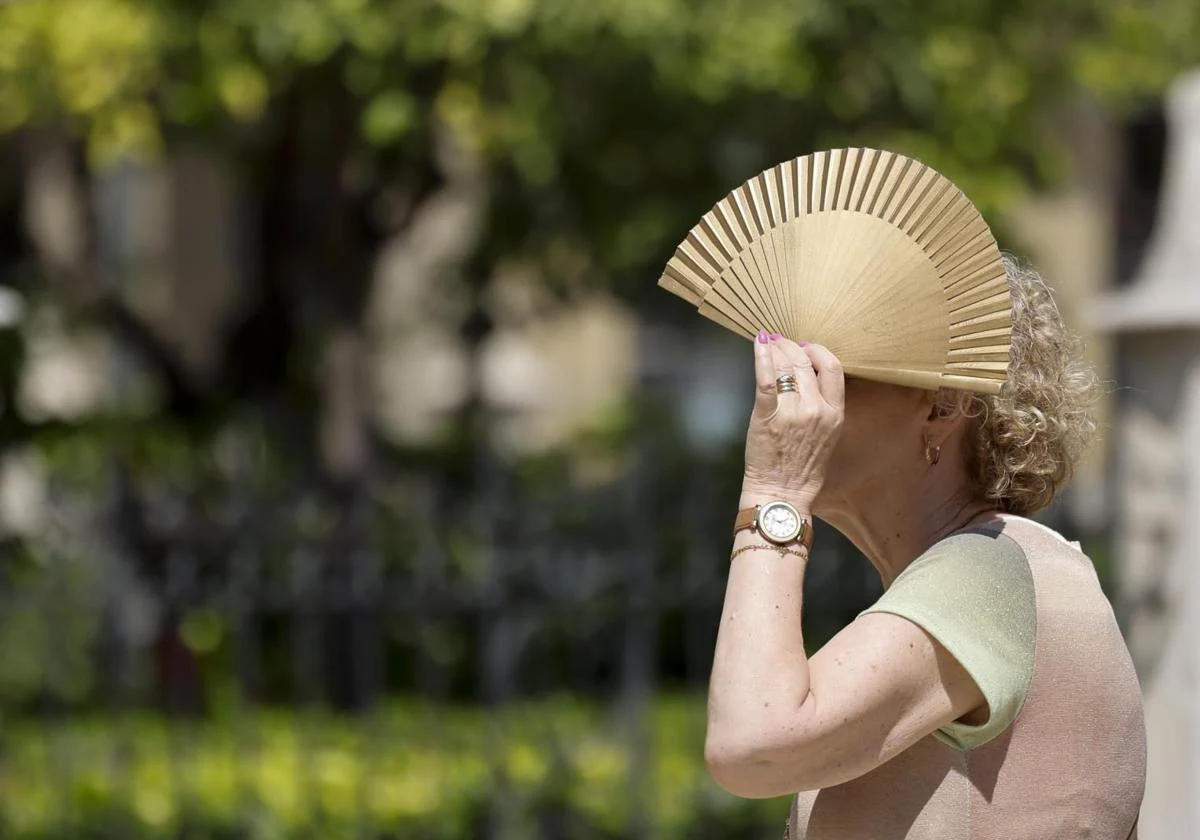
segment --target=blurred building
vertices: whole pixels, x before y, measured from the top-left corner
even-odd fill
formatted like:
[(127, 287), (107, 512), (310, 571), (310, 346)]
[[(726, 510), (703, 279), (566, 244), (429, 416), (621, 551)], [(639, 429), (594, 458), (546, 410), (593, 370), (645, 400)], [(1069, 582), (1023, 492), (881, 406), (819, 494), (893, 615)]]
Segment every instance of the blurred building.
[(1193, 525), (1200, 510), (1200, 70), (1178, 79), (1167, 99), (1168, 146), (1162, 170), (1162, 186), (1152, 235), (1130, 283), (1101, 299), (1095, 309), (1096, 324), (1120, 337), (1121, 380), (1127, 386), (1117, 412), (1120, 446), (1116, 461), (1118, 538), (1116, 542), (1127, 634), (1145, 693), (1149, 760), (1141, 835), (1149, 840), (1200, 834), (1200, 809), (1194, 797), (1200, 783), (1200, 550)]

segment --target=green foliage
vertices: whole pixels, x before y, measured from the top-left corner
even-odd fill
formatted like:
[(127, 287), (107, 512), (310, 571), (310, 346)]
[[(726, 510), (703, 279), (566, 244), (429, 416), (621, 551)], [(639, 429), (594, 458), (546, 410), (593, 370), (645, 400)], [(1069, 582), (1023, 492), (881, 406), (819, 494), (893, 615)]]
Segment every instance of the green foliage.
[(1176, 75), (1200, 61), (1200, 4), (1178, 0), (1153, 0), (1143, 3), (1098, 3), (1094, 12), (1102, 22), (1098, 31), (1104, 35), (1082, 40), (1072, 59), (1072, 72), (1085, 87), (1111, 106), (1116, 107), (1151, 96), (1165, 89)]
[[(613, 838), (627, 835), (634, 810), (631, 753), (618, 723), (603, 719), (596, 709), (565, 700), (549, 700), (492, 713), (397, 704), (360, 721), (314, 713), (252, 713), (204, 723), (174, 723), (139, 715), (113, 721), (85, 719), (42, 724), (19, 721), (7, 723), (2, 738), (5, 760), (0, 767), (0, 825), (9, 840), (54, 840), (83, 837), (153, 840), (160, 838), (323, 838), (327, 837), (474, 838), (490, 804), (503, 804), (512, 837)], [(760, 836), (779, 832), (786, 814), (787, 800), (744, 802), (723, 793), (707, 779), (701, 756), (704, 713), (701, 697), (673, 697), (658, 701), (646, 730), (654, 733), (650, 771), (642, 786), (656, 838)], [(545, 834), (549, 820), (563, 829)]]
[[(873, 142), (917, 153), (966, 181), (985, 205), (1011, 194), (1021, 172), (1006, 165), (1043, 157), (1046, 140), (1035, 119), (1074, 91), (1095, 91), (1115, 103), (1158, 93), (1173, 75), (1200, 57), (1200, 14), (1189, 0), (1099, 5), (1081, 0), (906, 3), (866, 0), (845, 3), (727, 0), (581, 3), (564, 0), (405, 2), (401, 0), (221, 0), (200, 4), (166, 0), (25, 0), (0, 6), (0, 131), (64, 115), (88, 135), (97, 160), (158, 149), (163, 124), (253, 123), (266, 115), (271, 100), (320, 67), (355, 95), (361, 135), (370, 146), (391, 147), (436, 117), (467, 146), (492, 152), (535, 185), (563, 176), (573, 133), (596, 118), (647, 119), (684, 156), (688, 145), (707, 147), (715, 136), (746, 139), (788, 129), (792, 153), (839, 142)], [(627, 158), (635, 150), (659, 165), (645, 145), (625, 146), (593, 133), (593, 149), (624, 155), (631, 182), (639, 166)], [(711, 122), (702, 130), (672, 118), (674, 101), (691, 101), (710, 111)], [(771, 97), (752, 123), (734, 123), (746, 111), (729, 105)], [(658, 118), (635, 107), (643, 91), (662, 103)], [(633, 139), (639, 130), (632, 124), (618, 127)]]

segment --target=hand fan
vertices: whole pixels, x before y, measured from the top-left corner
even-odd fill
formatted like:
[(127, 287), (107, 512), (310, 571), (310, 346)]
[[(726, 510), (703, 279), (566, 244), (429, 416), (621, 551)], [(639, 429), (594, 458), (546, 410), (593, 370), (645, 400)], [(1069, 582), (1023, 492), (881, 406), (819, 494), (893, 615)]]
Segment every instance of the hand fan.
[(997, 243), (977, 208), (947, 178), (914, 159), (886, 151), (856, 148), (818, 152), (782, 163), (754, 177), (722, 199), (694, 226), (668, 263), (658, 284), (698, 307), (700, 314), (751, 340), (760, 329), (823, 344), (838, 356), (849, 376), (928, 389), (946, 387), (997, 394), (1008, 375), (1012, 299)]

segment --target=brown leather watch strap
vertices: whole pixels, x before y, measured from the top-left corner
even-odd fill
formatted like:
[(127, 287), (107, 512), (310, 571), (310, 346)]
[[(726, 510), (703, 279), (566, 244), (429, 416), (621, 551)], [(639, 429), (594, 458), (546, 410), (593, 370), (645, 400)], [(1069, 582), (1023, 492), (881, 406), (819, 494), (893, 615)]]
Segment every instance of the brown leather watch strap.
[(805, 519), (802, 524), (800, 533), (797, 538), (797, 542), (802, 545), (807, 551), (811, 552), (814, 538), (813, 524), (811, 519)]
[(735, 535), (739, 531), (753, 527), (755, 523), (758, 509), (756, 506), (739, 510), (735, 519), (734, 530)]

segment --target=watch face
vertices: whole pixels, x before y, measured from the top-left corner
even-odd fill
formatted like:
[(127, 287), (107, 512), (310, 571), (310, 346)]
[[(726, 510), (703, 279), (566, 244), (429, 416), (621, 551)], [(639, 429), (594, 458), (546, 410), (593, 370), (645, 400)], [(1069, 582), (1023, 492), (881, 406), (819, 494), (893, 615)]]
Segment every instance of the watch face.
[(760, 510), (758, 520), (759, 528), (763, 535), (775, 542), (786, 542), (796, 538), (801, 530), (801, 520), (796, 510), (789, 504), (782, 502), (772, 502), (763, 506)]

